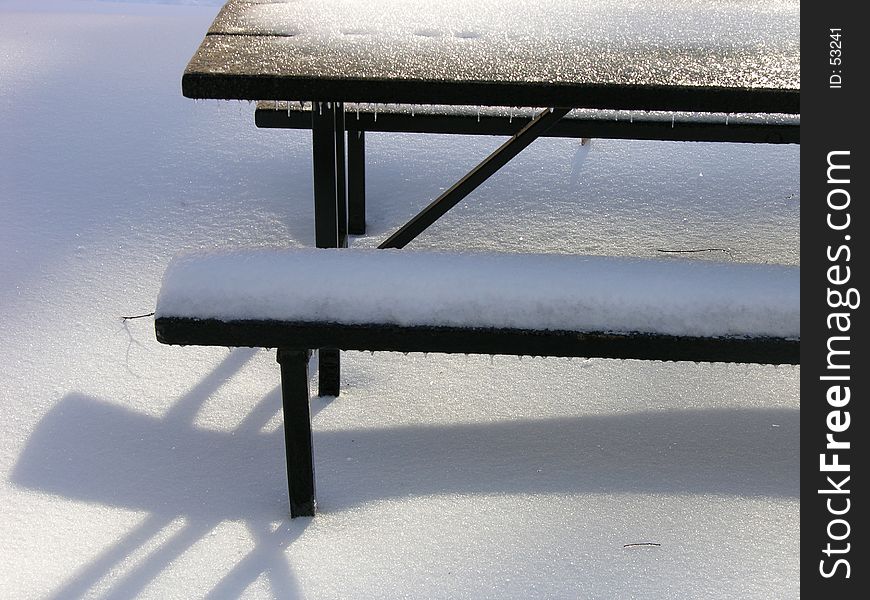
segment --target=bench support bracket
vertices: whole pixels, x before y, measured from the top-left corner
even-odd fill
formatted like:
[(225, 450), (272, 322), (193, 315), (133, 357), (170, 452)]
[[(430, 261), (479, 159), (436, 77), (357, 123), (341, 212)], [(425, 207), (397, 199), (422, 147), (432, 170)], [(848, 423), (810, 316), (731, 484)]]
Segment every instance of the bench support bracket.
[(309, 401), (308, 376), (309, 351), (280, 349), (277, 352), (277, 360), (280, 365), (284, 426), (284, 434), (289, 500), (291, 518), (302, 516), (314, 516), (315, 508), (315, 485)]
[(557, 123), (571, 110), (567, 108), (545, 109), (516, 134), (503, 144), (471, 171), (432, 202), (405, 225), (377, 247), (381, 248), (402, 248), (415, 238), (463, 199), (535, 140)]

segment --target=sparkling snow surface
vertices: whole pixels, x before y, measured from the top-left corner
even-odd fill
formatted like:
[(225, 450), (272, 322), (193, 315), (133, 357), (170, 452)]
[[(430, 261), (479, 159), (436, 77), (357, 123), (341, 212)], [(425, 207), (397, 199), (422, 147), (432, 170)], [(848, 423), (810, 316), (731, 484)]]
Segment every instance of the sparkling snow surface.
[(337, 250), (309, 249), (240, 251), (187, 256), (172, 262), (164, 278), (158, 301), (157, 316), (215, 318), (220, 320), (267, 319), (294, 321), (509, 328), (549, 330), (638, 332), (696, 336), (761, 336), (800, 337), (799, 269), (795, 267), (667, 260), (527, 254), (417, 252), (406, 250)]
[[(273, 351), (167, 347), (156, 342), (152, 319), (121, 320), (120, 316), (151, 312), (165, 268), (178, 253), (252, 247), (313, 247), (310, 132), (256, 130), (252, 104), (197, 102), (181, 98), (180, 77), (218, 8), (101, 2), (0, 0), (0, 351), (0, 540), (0, 598), (522, 598), (794, 598), (798, 596), (799, 497), (799, 368), (630, 361), (344, 353), (340, 398), (312, 398), (319, 515), (314, 519), (287, 520), (277, 365)], [(552, 253), (798, 265), (799, 147), (749, 145), (540, 139), (412, 245), (428, 250)], [(496, 147), (502, 139), (373, 134), (367, 136), (369, 236), (352, 240), (355, 247), (373, 247)], [(712, 251), (666, 255), (659, 250), (705, 249)], [(635, 542), (658, 542), (661, 547), (622, 547)]]
[(235, 68), (254, 65), (250, 72), (265, 73), (290, 70), (296, 75), (388, 79), (396, 77), (428, 80), (615, 83), (629, 85), (677, 85), (715, 87), (799, 88), (799, 2), (795, 0), (743, 0), (739, 3), (698, 0), (537, 0), (533, 3), (495, 0), (420, 2), (416, 0), (292, 0), (240, 1), (229, 4), (210, 30), (202, 53), (191, 65), (193, 71), (220, 71), (211, 54), (233, 46), (233, 35), (255, 32), (271, 37), (257, 39), (255, 56), (238, 47)]

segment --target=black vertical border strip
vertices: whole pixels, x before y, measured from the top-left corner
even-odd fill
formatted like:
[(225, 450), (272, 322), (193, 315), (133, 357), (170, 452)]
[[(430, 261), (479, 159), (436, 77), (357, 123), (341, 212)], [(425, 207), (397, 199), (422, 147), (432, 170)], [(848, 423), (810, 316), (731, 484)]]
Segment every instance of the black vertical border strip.
[[(863, 350), (867, 340), (866, 307), (831, 307), (828, 299), (829, 289), (845, 293), (851, 288), (864, 293), (868, 263), (865, 240), (870, 233), (866, 191), (867, 140), (858, 132), (867, 102), (860, 102), (869, 60), (866, 41), (870, 33), (870, 25), (857, 14), (860, 3), (803, 2), (801, 8), (801, 261), (802, 265), (801, 384), (801, 588), (803, 597), (846, 599), (867, 597), (868, 558), (864, 547), (870, 539), (864, 526), (868, 497), (857, 490), (867, 487), (866, 444), (861, 443), (868, 433), (866, 404), (870, 365)], [(848, 404), (839, 408), (829, 405), (826, 393), (833, 382), (820, 380), (821, 376), (848, 374), (850, 380), (836, 383), (850, 387), (851, 398)], [(826, 449), (830, 413), (839, 410), (832, 418), (843, 420), (845, 410), (849, 413), (849, 428), (834, 434), (836, 440), (851, 442), (847, 450)], [(849, 151), (834, 160), (849, 165), (849, 184), (828, 183), (828, 155), (835, 151)], [(849, 337), (848, 342), (837, 342), (839, 349), (849, 349), (850, 355), (840, 355), (838, 362), (852, 366), (835, 372), (828, 368), (828, 338), (839, 335)], [(827, 463), (836, 452), (840, 463), (849, 464), (849, 472), (821, 472), (820, 455), (827, 452)], [(849, 198), (847, 208), (830, 210), (827, 196), (833, 189), (846, 189)], [(828, 317), (832, 313), (849, 313), (849, 331), (829, 330)], [(834, 285), (829, 280), (829, 269), (835, 266), (834, 276), (844, 277), (848, 265), (850, 281)], [(828, 213), (836, 225), (844, 224), (846, 212), (850, 220), (849, 228), (837, 231), (828, 226)], [(828, 475), (849, 494), (819, 493), (832, 487)], [(834, 203), (842, 205), (847, 197), (840, 192), (834, 193)], [(833, 515), (827, 503), (830, 498), (833, 511), (844, 511), (848, 497), (848, 513)], [(848, 576), (845, 563), (835, 564), (839, 558), (848, 562)], [(839, 41), (831, 33), (841, 33)]]

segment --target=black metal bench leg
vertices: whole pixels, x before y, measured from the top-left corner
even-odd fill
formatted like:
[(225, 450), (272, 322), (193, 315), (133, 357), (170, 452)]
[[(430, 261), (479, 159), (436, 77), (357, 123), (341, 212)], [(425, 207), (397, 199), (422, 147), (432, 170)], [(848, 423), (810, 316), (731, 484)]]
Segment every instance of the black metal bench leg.
[(366, 231), (365, 214), (365, 134), (363, 130), (348, 132), (347, 161), (348, 189), (348, 233), (355, 235), (364, 235)]
[[(315, 245), (319, 248), (336, 248), (341, 246), (342, 239), (339, 233), (339, 222), (340, 216), (338, 196), (337, 145), (338, 135), (336, 119), (336, 104), (328, 102), (315, 102), (312, 111), (312, 128), (315, 214)], [(340, 385), (340, 360), (338, 349), (319, 349), (319, 396), (327, 395), (338, 396)], [(346, 209), (342, 218), (346, 219)]]
[(339, 396), (340, 392), (340, 350), (332, 348), (319, 348), (318, 365), (318, 396)]
[(278, 349), (277, 360), (280, 364), (284, 423), (284, 434), (289, 500), (291, 518), (302, 516), (315, 516), (315, 486), (309, 401), (308, 376), (308, 352), (304, 350), (292, 350)]

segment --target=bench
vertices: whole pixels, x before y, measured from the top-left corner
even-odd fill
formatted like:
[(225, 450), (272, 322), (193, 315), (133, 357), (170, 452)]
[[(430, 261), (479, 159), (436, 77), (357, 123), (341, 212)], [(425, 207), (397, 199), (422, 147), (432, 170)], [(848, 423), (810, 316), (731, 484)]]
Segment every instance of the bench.
[[(314, 469), (309, 408), (308, 365), (311, 349), (489, 354), (771, 364), (799, 364), (799, 269), (795, 267), (690, 261), (547, 255), (469, 254), (382, 250), (300, 249), (296, 250), (258, 250), (192, 255), (174, 260), (165, 274), (156, 309), (155, 324), (157, 339), (165, 344), (277, 348), (280, 363), (290, 516), (313, 516), (315, 509)], [(333, 288), (337, 279), (344, 282), (340, 295)]]

